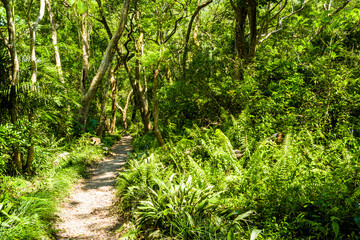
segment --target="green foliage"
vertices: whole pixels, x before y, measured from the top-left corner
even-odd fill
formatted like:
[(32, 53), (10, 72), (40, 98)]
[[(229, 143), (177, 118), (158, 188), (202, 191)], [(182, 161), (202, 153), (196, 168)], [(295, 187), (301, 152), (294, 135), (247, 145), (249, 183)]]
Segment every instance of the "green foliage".
[[(246, 19), (243, 40), (233, 26), (239, 23), (229, 1), (215, 1), (201, 10), (190, 28), (190, 19), (198, 6), (196, 1), (163, 1), (132, 1), (125, 30), (119, 44), (121, 52), (129, 51), (130, 74), (136, 73), (136, 79), (149, 103), (150, 119), (154, 120), (153, 112), (154, 69), (159, 69), (157, 92), (159, 112), (159, 123), (166, 145), (160, 149), (154, 133), (143, 133), (138, 100), (131, 100), (127, 115), (132, 114), (132, 123), (128, 131), (134, 135), (134, 149), (128, 171), (121, 173), (117, 188), (122, 210), (131, 220), (128, 237), (191, 239), (254, 239), (258, 236), (271, 239), (358, 239), (360, 226), (359, 199), (359, 169), (360, 103), (359, 4), (354, 1), (307, 1), (304, 9), (299, 9), (305, 1), (256, 1), (256, 26), (258, 36), (253, 36)], [(82, 99), (80, 83), (87, 88), (100, 63), (109, 40), (107, 30), (114, 32), (122, 5), (120, 0), (103, 1), (85, 0), (51, 1), (53, 9), (64, 78), (61, 82), (55, 63), (51, 36), (52, 27), (46, 14), (40, 23), (36, 35), (36, 54), (38, 69), (38, 84), (30, 84), (29, 31), (27, 13), (32, 21), (38, 14), (39, 2), (15, 1), (14, 10), (16, 48), (20, 66), (20, 81), (16, 88), (16, 106), (9, 99), (12, 65), (4, 7), (0, 8), (0, 172), (4, 182), (0, 182), (0, 233), (6, 233), (9, 239), (48, 238), (48, 221), (53, 211), (53, 199), (79, 175), (86, 176), (85, 166), (93, 163), (103, 152), (100, 147), (92, 146), (89, 139), (97, 132), (102, 95), (98, 92), (90, 109), (86, 129), (89, 134), (82, 135), (84, 127), (78, 122)], [(26, 163), (28, 147), (35, 144), (35, 156), (32, 171), (18, 178), (8, 178), (14, 164), (12, 160), (15, 147), (20, 153), (22, 162)], [(85, 82), (80, 82), (83, 76), (82, 55), (83, 42), (79, 33), (85, 21), (87, 25), (90, 61), (89, 76)], [(128, 74), (122, 66), (115, 74), (118, 86), (118, 101), (123, 107), (131, 84), (127, 80)], [(242, 59), (241, 52), (251, 49), (252, 36), (257, 38), (256, 54), (250, 59)], [(119, 137), (106, 135), (102, 139), (103, 146), (111, 146)], [(184, 44), (188, 29), (191, 30), (187, 47), (187, 57), (183, 64)], [(236, 79), (234, 72), (241, 61), (243, 79)], [(16, 107), (17, 119), (11, 124), (11, 107)], [(26, 119), (33, 110), (35, 119), (32, 123)], [(238, 6), (247, 7), (246, 1), (234, 1)], [(280, 132), (286, 136), (283, 140), (276, 139)], [(104, 29), (104, 16), (110, 29)], [(104, 114), (109, 118), (109, 103)], [(241, 40), (242, 49), (234, 50)], [(118, 131), (123, 126), (117, 123)], [(98, 86), (104, 87), (104, 81)]]
[[(221, 238), (236, 239), (240, 236), (255, 237), (258, 232), (249, 229), (262, 229), (262, 234), (265, 238), (280, 239), (315, 238), (344, 238), (357, 239), (360, 210), (358, 202), (360, 177), (358, 157), (360, 153), (358, 140), (350, 135), (341, 139), (327, 138), (321, 131), (315, 132), (304, 130), (297, 132), (287, 132), (281, 144), (270, 137), (255, 142), (253, 134), (254, 130), (248, 127), (248, 114), (245, 110), (237, 120), (231, 116), (225, 130), (235, 137), (229, 138), (219, 129), (201, 129), (197, 127), (188, 130), (180, 141), (169, 143), (163, 148), (151, 149), (146, 152), (135, 152), (129, 164), (129, 169), (121, 174), (117, 188), (121, 203), (122, 212), (128, 214), (134, 226), (130, 231), (132, 234), (164, 239), (168, 238), (183, 239), (195, 238), (212, 239)], [(244, 154), (238, 159), (235, 155), (234, 145)], [(243, 213), (249, 213), (243, 221), (239, 221)]]
[[(183, 139), (176, 144), (168, 144), (166, 148), (161, 148), (148, 155), (134, 153), (133, 157), (138, 156), (129, 162), (128, 170), (120, 174), (117, 190), (121, 203), (120, 207), (125, 214), (129, 214), (136, 224), (137, 234), (144, 234), (152, 239), (169, 237), (177, 239), (217, 239), (221, 238), (236, 239), (240, 236), (246, 235), (250, 236), (251, 232), (247, 226), (249, 217), (253, 215), (254, 211), (247, 211), (239, 205), (239, 200), (223, 193), (227, 191), (227, 183), (235, 180), (230, 176), (225, 184), (218, 184), (225, 181), (225, 172), (239, 172), (240, 167), (236, 160), (230, 141), (219, 129), (209, 131), (202, 137), (202, 130), (198, 129), (190, 133), (195, 139)], [(256, 230), (252, 235), (255, 240)]]
[(53, 230), (52, 225), (59, 202), (63, 200), (67, 195), (71, 187), (79, 178), (88, 176), (87, 167), (100, 159), (103, 155), (103, 151), (97, 146), (93, 146), (90, 142), (87, 135), (85, 135), (71, 145), (71, 153), (63, 152), (63, 146), (59, 146), (61, 141), (53, 142), (52, 149), (42, 149), (37, 153), (34, 164), (38, 172), (37, 176), (28, 178), (18, 177), (12, 177), (0, 175), (0, 239), (52, 239)]

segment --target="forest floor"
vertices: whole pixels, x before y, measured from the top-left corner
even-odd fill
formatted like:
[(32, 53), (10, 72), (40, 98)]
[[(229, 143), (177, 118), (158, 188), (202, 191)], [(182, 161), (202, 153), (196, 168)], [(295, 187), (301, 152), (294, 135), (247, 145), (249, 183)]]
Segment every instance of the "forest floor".
[(112, 153), (96, 166), (90, 169), (90, 178), (83, 180), (76, 184), (66, 202), (61, 206), (61, 210), (58, 214), (59, 218), (55, 226), (57, 233), (56, 239), (98, 239), (107, 240), (118, 239), (120, 233), (115, 232), (121, 225), (121, 219), (116, 210), (115, 186), (117, 179), (117, 172), (121, 170), (126, 162), (128, 154), (131, 150), (131, 136), (125, 136), (111, 148), (110, 153)]

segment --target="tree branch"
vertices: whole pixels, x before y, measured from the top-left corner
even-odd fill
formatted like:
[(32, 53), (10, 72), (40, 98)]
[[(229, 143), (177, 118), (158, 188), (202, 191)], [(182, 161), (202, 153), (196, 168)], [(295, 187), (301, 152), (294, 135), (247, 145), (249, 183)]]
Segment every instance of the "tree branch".
[(265, 35), (263, 39), (259, 40), (259, 43), (261, 43), (267, 39), (273, 34), (282, 30), (283, 29), (282, 22), (286, 19), (302, 11), (305, 7), (307, 3), (311, 2), (311, 0), (307, 1), (308, 0), (305, 0), (303, 4), (302, 3), (302, 7), (294, 12), (293, 10), (290, 14), (289, 14), (281, 18), (278, 24), (281, 27), (271, 32), (266, 35)]
[[(352, 2), (352, 0), (348, 0), (345, 2), (339, 7), (332, 12), (327, 15), (328, 17), (332, 17), (333, 16), (339, 12), (343, 9), (351, 2)], [(323, 30), (324, 26), (321, 26), (316, 32), (314, 36), (310, 38), (310, 42), (315, 36), (319, 35), (319, 33)]]
[(183, 56), (183, 63), (182, 65), (184, 73), (185, 73), (185, 68), (187, 57), (188, 48), (188, 44), (190, 37), (193, 21), (194, 21), (196, 16), (199, 14), (200, 10), (208, 5), (214, 1), (212, 0), (208, 0), (203, 4), (198, 6), (194, 13), (193, 14), (191, 18), (188, 26), (187, 35), (186, 35), (184, 51)]
[(162, 44), (165, 44), (176, 32), (178, 24), (184, 17), (183, 15), (178, 19), (176, 20), (174, 28), (170, 34), (166, 37)]

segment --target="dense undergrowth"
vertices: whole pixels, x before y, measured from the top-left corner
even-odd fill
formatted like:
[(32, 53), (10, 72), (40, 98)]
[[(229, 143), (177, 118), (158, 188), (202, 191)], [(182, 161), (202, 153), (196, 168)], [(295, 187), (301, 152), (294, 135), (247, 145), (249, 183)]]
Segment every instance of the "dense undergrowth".
[(279, 144), (273, 136), (257, 140), (246, 123), (245, 113), (236, 120), (234, 118), (221, 128), (199, 128), (195, 126), (187, 130), (173, 142), (169, 142), (162, 148), (157, 146), (152, 135), (139, 136), (134, 140), (135, 149), (126, 172), (121, 173), (117, 187), (123, 213), (127, 214), (131, 226), (123, 239), (134, 239), (142, 235), (147, 239), (336, 239), (360, 239), (360, 210), (359, 206), (360, 182), (359, 142), (351, 133), (339, 139), (333, 136), (327, 136), (320, 131), (301, 130), (284, 133), (284, 138)]
[[(52, 228), (55, 218), (55, 213), (60, 202), (67, 196), (72, 185), (80, 178), (87, 177), (87, 167), (101, 159), (105, 153), (100, 146), (95, 146), (90, 143), (89, 136), (90, 135), (86, 134), (72, 142), (61, 143), (60, 141), (54, 141), (46, 147), (45, 146), (38, 150), (35, 159), (34, 167), (37, 175), (13, 177), (4, 175), (0, 175), (0, 240), (17, 239), (52, 239), (55, 233)], [(113, 138), (106, 137), (105, 141), (109, 145), (113, 143)]]

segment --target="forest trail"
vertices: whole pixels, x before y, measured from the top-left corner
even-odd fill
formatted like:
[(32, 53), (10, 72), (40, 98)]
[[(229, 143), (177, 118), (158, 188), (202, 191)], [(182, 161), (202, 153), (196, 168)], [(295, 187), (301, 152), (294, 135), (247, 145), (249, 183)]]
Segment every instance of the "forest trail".
[(73, 189), (72, 193), (68, 199), (63, 205), (59, 214), (59, 219), (55, 227), (58, 230), (56, 239), (99, 239), (106, 240), (119, 239), (114, 233), (114, 231), (119, 223), (119, 217), (116, 212), (115, 201), (115, 188), (117, 173), (123, 166), (126, 162), (128, 154), (131, 150), (131, 136), (125, 136), (111, 148), (111, 155), (107, 157), (101, 162), (95, 168), (91, 169), (91, 178), (80, 181)]

